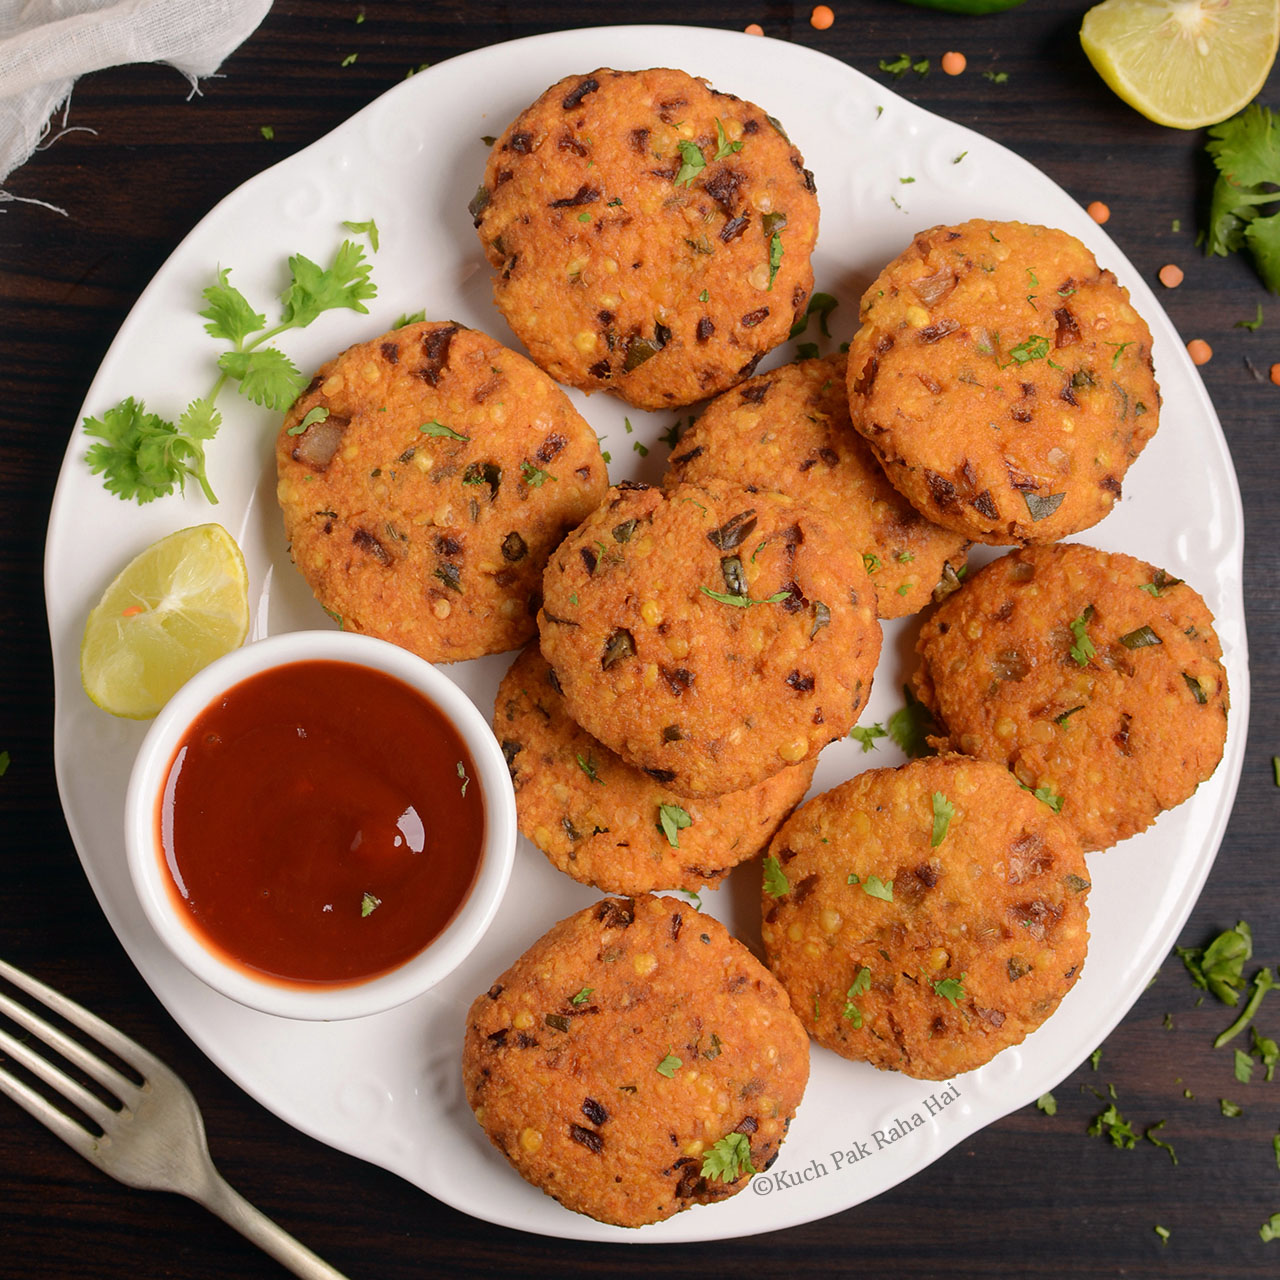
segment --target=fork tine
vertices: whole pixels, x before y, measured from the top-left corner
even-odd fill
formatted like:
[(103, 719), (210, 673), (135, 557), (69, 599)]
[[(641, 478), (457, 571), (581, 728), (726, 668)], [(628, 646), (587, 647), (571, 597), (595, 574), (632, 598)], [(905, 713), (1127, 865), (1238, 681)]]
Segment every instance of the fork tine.
[(42, 1002), (49, 1008), (84, 1031), (133, 1067), (144, 1077), (154, 1074), (173, 1075), (168, 1067), (155, 1055), (112, 1025), (62, 994), (4, 960), (0, 958), (0, 977)]
[[(111, 1121), (118, 1118), (118, 1113), (74, 1079), (29, 1046), (0, 1028), (0, 1050), (60, 1093), (87, 1116), (105, 1130)], [(0, 996), (0, 1010), (4, 1010), (8, 1001)]]
[(37, 1092), (4, 1069), (0, 1067), (0, 1090), (63, 1140), (79, 1154), (92, 1162), (97, 1163), (96, 1152), (98, 1140), (85, 1129), (51, 1104)]
[[(0, 1011), (34, 1034), (70, 1062), (83, 1070), (128, 1105), (136, 1105), (141, 1092), (137, 1085), (75, 1040), (25, 1006), (0, 993)], [(94, 1028), (85, 1026), (70, 1011), (98, 1020), (65, 998), (61, 998), (63, 1007), (49, 1005), (69, 1020), (92, 1034)], [(129, 1061), (128, 1055), (117, 1050), (99, 1035), (99, 1041), (115, 1051), (124, 1061)], [(117, 1033), (117, 1039), (126, 1039)]]

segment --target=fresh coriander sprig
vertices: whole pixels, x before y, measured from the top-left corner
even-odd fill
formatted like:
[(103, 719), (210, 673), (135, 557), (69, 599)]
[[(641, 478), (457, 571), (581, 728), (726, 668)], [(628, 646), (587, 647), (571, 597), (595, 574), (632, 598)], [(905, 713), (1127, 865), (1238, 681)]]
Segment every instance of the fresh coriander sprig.
[(364, 301), (377, 295), (362, 248), (348, 240), (340, 244), (328, 269), (299, 254), (289, 258), (291, 281), (281, 296), (281, 320), (268, 330), (265, 315), (255, 310), (241, 292), (230, 284), (230, 268), (219, 268), (216, 283), (202, 291), (207, 305), (201, 312), (209, 336), (232, 344), (218, 358), (219, 375), (208, 394), (191, 401), (176, 424), (146, 410), (143, 400), (128, 397), (98, 417), (85, 417), (84, 433), (96, 439), (85, 455), (92, 473), (104, 476), (104, 486), (118, 497), (143, 504), (178, 490), (183, 493), (188, 478), (196, 480), (210, 504), (218, 502), (206, 475), (205, 443), (216, 436), (222, 420), (214, 402), (229, 380), (252, 402), (275, 411), (289, 406), (305, 386), (302, 374), (284, 352), (268, 343), (289, 329), (304, 328), (327, 310), (345, 308), (367, 314)]

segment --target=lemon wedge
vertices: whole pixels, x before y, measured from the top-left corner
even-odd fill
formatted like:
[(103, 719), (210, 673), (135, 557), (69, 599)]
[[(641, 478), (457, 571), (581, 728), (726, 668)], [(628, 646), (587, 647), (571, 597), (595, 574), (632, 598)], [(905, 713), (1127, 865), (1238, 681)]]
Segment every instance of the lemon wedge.
[(1275, 60), (1280, 34), (1280, 0), (1107, 0), (1086, 12), (1080, 32), (1081, 45), (1094, 67), (1114, 92), (1151, 121), (1176, 128), (1193, 129), (1220, 122), (1242, 109), (1258, 94)]
[(235, 540), (218, 524), (206, 524), (171, 533), (144, 550), (115, 578), (88, 617), (80, 654), (82, 683), (92, 702), (115, 716), (142, 719), (153, 717), (178, 688), (203, 667), (243, 643), (249, 627), (248, 578), (244, 558)]

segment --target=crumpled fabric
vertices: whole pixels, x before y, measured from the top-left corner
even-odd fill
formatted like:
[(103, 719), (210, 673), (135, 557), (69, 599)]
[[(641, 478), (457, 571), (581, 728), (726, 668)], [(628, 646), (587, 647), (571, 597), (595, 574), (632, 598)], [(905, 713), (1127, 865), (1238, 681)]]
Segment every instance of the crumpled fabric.
[(257, 28), (270, 8), (271, 0), (0, 0), (0, 184), (26, 160), (49, 132), (51, 116), (68, 105), (75, 79), (85, 73), (124, 63), (160, 61), (173, 66), (188, 78), (194, 92), (199, 78), (213, 74), (225, 58)]

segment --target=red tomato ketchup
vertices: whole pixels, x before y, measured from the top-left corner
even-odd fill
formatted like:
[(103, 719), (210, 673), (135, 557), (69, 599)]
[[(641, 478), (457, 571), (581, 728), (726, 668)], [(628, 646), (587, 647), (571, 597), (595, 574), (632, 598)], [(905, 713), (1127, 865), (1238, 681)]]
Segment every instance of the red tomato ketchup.
[(485, 831), (484, 802), (473, 761), (457, 731), (432, 701), (393, 676), (351, 663), (319, 660), (292, 663), (249, 677), (207, 707), (193, 723), (176, 751), (156, 810), (161, 850), (174, 892), (196, 932), (230, 961), (287, 985), (345, 985), (385, 973), (417, 954), (443, 931), (467, 896), (477, 874)]

